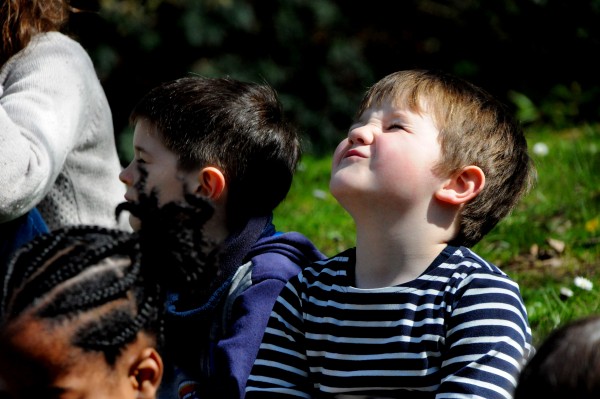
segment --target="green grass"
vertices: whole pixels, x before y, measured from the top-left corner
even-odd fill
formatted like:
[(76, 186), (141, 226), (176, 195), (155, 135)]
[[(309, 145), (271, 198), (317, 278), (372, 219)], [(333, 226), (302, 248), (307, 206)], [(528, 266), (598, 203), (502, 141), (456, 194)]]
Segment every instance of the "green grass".
[[(526, 133), (531, 150), (536, 143), (545, 143), (549, 153), (544, 156), (532, 153), (538, 173), (538, 183), (510, 215), (473, 248), (482, 256), (500, 267), (519, 283), (527, 308), (536, 346), (553, 329), (573, 319), (600, 311), (600, 126), (584, 126), (580, 128), (566, 131), (538, 131)], [(354, 226), (352, 220), (330, 194), (328, 188), (331, 159), (305, 156), (299, 169), (288, 197), (275, 211), (275, 222), (278, 229), (299, 231), (310, 237), (325, 254), (332, 255), (354, 245)], [(583, 277), (594, 283), (591, 291), (575, 286), (575, 277)], [(561, 296), (560, 288), (569, 288), (573, 294), (569, 297)]]

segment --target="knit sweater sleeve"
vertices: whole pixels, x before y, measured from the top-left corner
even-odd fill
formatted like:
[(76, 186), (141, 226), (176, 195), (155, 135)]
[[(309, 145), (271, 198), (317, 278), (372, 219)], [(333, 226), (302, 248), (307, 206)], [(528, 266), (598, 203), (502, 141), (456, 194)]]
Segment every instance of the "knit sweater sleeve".
[(78, 43), (58, 33), (38, 35), (24, 50), (11, 58), (0, 70), (0, 184), (0, 222), (11, 220), (25, 213), (38, 204), (51, 188), (76, 140), (84, 103), (82, 99), (85, 93), (88, 75), (81, 72), (93, 68), (85, 51)]

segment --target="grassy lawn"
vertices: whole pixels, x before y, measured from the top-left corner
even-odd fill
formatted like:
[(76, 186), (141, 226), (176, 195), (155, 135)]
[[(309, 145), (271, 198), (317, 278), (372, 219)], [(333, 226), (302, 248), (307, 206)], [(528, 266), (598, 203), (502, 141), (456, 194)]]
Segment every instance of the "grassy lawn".
[[(538, 181), (531, 193), (524, 199), (515, 211), (475, 246), (474, 250), (500, 267), (519, 283), (527, 307), (536, 346), (553, 329), (572, 319), (600, 311), (600, 125), (562, 131), (530, 131), (527, 137), (538, 172)], [(354, 245), (354, 226), (351, 219), (328, 192), (328, 185), (331, 159), (305, 156), (296, 176), (288, 197), (275, 211), (275, 222), (278, 229), (299, 231), (309, 236), (324, 253), (331, 255)]]

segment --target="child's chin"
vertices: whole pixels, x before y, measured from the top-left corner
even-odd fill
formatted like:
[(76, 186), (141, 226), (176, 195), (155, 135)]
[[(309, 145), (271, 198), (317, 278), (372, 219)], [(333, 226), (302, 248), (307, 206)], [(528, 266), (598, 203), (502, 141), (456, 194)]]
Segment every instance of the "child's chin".
[(129, 223), (133, 230), (135, 231), (139, 231), (141, 226), (141, 221), (136, 217), (130, 214), (129, 217)]

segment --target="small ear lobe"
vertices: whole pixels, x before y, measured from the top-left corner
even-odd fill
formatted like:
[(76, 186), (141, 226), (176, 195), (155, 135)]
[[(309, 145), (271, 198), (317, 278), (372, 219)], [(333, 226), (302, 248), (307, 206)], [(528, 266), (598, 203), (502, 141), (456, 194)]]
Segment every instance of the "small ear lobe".
[(454, 175), (448, 180), (444, 184), (435, 194), (436, 198), (441, 201), (453, 205), (458, 205), (466, 203), (478, 195), (485, 185), (485, 173), (477, 166), (472, 165), (465, 167), (458, 173)]
[(199, 194), (206, 198), (214, 201), (218, 199), (224, 192), (226, 183), (225, 178), (221, 170), (215, 167), (206, 167), (201, 170), (199, 174), (200, 192)]
[(130, 377), (133, 389), (138, 392), (137, 393), (136, 397), (142, 399), (155, 399), (157, 394), (158, 389), (162, 379), (164, 368), (161, 356), (158, 353), (155, 348), (148, 347), (143, 349), (140, 355), (139, 360), (132, 368), (130, 372)]

